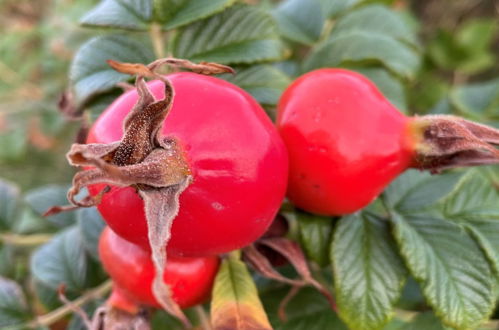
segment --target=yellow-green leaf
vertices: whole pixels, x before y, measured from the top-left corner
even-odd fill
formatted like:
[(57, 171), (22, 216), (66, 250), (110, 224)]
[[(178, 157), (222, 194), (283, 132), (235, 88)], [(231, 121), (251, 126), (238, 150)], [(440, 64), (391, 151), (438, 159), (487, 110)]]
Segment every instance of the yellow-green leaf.
[(211, 317), (214, 330), (223, 330), (227, 329), (238, 330), (261, 330), (272, 329), (259, 298), (256, 287), (244, 263), (239, 260), (239, 255), (233, 252), (222, 264), (215, 281), (211, 306)]

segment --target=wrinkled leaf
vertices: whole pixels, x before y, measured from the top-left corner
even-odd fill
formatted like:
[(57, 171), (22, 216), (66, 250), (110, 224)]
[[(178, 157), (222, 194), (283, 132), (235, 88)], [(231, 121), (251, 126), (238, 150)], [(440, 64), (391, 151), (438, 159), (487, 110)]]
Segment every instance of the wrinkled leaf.
[(283, 56), (283, 44), (279, 41), (276, 27), (272, 17), (265, 12), (255, 7), (236, 5), (221, 13), (188, 26), (180, 32), (175, 42), (174, 53), (176, 57), (197, 61), (206, 61), (226, 64), (241, 63), (250, 63), (267, 60), (277, 60)]
[(98, 5), (88, 12), (85, 15), (80, 21), (81, 24), (85, 26), (98, 27), (104, 27), (124, 29), (135, 30), (148, 30), (148, 21), (150, 21), (152, 13), (152, 0), (144, 0), (140, 1), (128, 0), (103, 0)]
[(481, 118), (489, 116), (493, 118), (499, 118), (499, 113), (497, 113), (497, 109), (499, 109), (499, 79), (495, 79), (490, 81), (471, 84), (458, 87), (452, 90), (450, 94), (450, 99), (452, 103), (457, 109), (465, 114)]
[[(67, 186), (53, 185), (48, 185), (42, 187), (36, 188), (26, 192), (25, 197), (26, 202), (36, 214), (40, 216), (51, 207), (55, 205), (67, 204), (67, 198), (66, 196), (68, 188)], [(59, 227), (64, 227), (75, 224), (76, 219), (76, 212), (65, 212), (53, 216), (47, 217), (47, 221)]]
[(23, 322), (29, 318), (29, 312), (25, 297), (20, 286), (15, 281), (0, 277), (0, 327), (5, 327)]
[(238, 330), (261, 329), (272, 329), (259, 298), (257, 290), (252, 278), (245, 265), (236, 253), (231, 253), (228, 258), (223, 261), (215, 280), (213, 291), (213, 297), (211, 303), (211, 315), (212, 325), (214, 330), (230, 329)]
[(387, 221), (365, 212), (344, 217), (340, 221), (335, 233), (331, 251), (331, 258), (333, 265), (337, 304), (341, 318), (353, 329), (377, 329), (389, 321), (392, 315), (394, 306), (400, 295), (407, 276), (406, 268), (397, 252), (397, 248), (391, 234)]
[(443, 212), (446, 219), (449, 219), (467, 228), (485, 252), (491, 261), (497, 274), (499, 274), (499, 195), (489, 181), (477, 171), (473, 171), (461, 180), (458, 189), (443, 202)]
[(364, 6), (345, 15), (340, 18), (335, 25), (331, 35), (331, 37), (339, 36), (344, 33), (348, 33), (354, 31), (366, 32), (379, 34), (387, 37), (391, 37), (411, 44), (417, 44), (416, 38), (412, 30), (399, 14), (385, 6), (377, 4)]
[(120, 73), (112, 69), (105, 61), (109, 59), (116, 60), (121, 62), (140, 63), (148, 63), (152, 61), (154, 57), (150, 46), (142, 42), (123, 35), (108, 35), (94, 38), (85, 43), (77, 52), (73, 59), (70, 70), (70, 77), (75, 95), (75, 100), (78, 106), (82, 106), (84, 104), (97, 94), (107, 91), (115, 87), (117, 83), (131, 79), (128, 75)]
[(105, 223), (100, 214), (96, 208), (81, 208), (77, 213), (78, 225), (82, 235), (84, 246), (91, 256), (98, 260), (99, 260), (98, 249), (98, 244), (101, 233), (105, 226)]
[(426, 300), (446, 323), (458, 328), (471, 328), (475, 327), (488, 318), (493, 310), (495, 302), (495, 281), (487, 260), (478, 246), (470, 236), (457, 225), (430, 214), (423, 215), (407, 214), (402, 215), (394, 214), (392, 218), (396, 239), (406, 263), (412, 274), (421, 285)]
[(49, 242), (38, 248), (34, 253), (31, 260), (31, 267), (32, 274), (36, 280), (53, 289), (57, 289), (63, 283), (69, 291), (79, 291), (85, 288), (88, 282), (89, 270), (89, 263), (85, 251), (82, 237), (78, 227), (74, 226), (60, 233)]
[(221, 78), (235, 84), (249, 92), (259, 103), (267, 105), (276, 105), (282, 93), (292, 80), (280, 70), (269, 65), (257, 65), (241, 70), (236, 70), (237, 74), (235, 75), (223, 75)]
[(309, 45), (312, 44), (318, 40), (321, 34), (326, 17), (322, 6), (320, 0), (287, 0), (280, 3), (279, 5), (272, 13), (276, 20), (280, 33), (285, 37), (293, 41)]
[(0, 179), (0, 230), (7, 230), (11, 225), (17, 212), (19, 205), (20, 191), (18, 187), (14, 184), (4, 180)]
[(308, 213), (297, 213), (298, 225), (300, 242), (308, 258), (318, 263), (319, 265), (324, 266), (328, 265), (330, 261), (329, 254), (329, 248), (332, 238), (333, 220), (329, 217), (316, 216)]
[(400, 76), (407, 79), (413, 79), (420, 63), (419, 55), (413, 50), (403, 43), (392, 38), (382, 35), (365, 31), (352, 31), (331, 38), (326, 42), (321, 44), (314, 48), (310, 55), (306, 58), (304, 66), (307, 71), (323, 67), (336, 67), (342, 64), (361, 63), (370, 63), (381, 64), (391, 71)]
[(207, 17), (222, 11), (235, 3), (235, 0), (158, 0), (154, 2), (155, 18), (160, 21), (165, 29), (173, 29)]

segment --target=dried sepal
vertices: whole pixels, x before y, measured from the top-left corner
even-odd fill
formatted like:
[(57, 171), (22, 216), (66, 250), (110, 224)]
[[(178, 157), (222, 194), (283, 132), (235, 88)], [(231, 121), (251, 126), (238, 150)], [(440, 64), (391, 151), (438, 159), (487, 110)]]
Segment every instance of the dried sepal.
[(102, 306), (95, 311), (90, 329), (91, 330), (151, 330), (150, 321), (150, 314), (145, 310), (138, 313), (132, 313), (119, 309), (107, 306)]
[(428, 115), (430, 116), (415, 117), (411, 124), (411, 128), (415, 129), (417, 138), (416, 147), (415, 163), (413, 167), (434, 172), (450, 168), (495, 164), (499, 164), (499, 150), (494, 146), (499, 144), (499, 130), (485, 125), (466, 120), (462, 118), (449, 115)]

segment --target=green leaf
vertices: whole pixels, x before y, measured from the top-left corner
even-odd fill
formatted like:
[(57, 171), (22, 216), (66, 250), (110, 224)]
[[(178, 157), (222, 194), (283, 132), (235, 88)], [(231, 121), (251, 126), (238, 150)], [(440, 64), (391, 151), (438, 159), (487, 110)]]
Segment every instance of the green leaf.
[(33, 255), (31, 261), (31, 267), (32, 274), (36, 280), (53, 289), (57, 289), (62, 284), (66, 285), (66, 289), (74, 292), (83, 290), (87, 286), (89, 279), (89, 261), (85, 251), (82, 237), (78, 227), (74, 226), (60, 233), (49, 242), (37, 249)]
[(402, 214), (392, 213), (392, 220), (396, 239), (406, 263), (412, 274), (421, 285), (425, 298), (439, 316), (446, 324), (461, 329), (474, 328), (489, 317), (493, 310), (496, 296), (495, 287), (496, 283), (487, 260), (480, 249), (467, 232), (463, 231), (461, 227), (432, 214)]
[(100, 235), (105, 226), (105, 223), (97, 209), (95, 208), (85, 208), (81, 209), (77, 212), (78, 226), (81, 232), (83, 240), (84, 245), (89, 254), (97, 260), (99, 261), (98, 246)]
[(450, 101), (458, 110), (467, 115), (483, 119), (485, 117), (499, 118), (497, 111), (499, 107), (499, 79), (494, 79), (489, 81), (470, 84), (458, 87), (452, 90), (450, 94)]
[[(36, 214), (40, 216), (51, 207), (57, 205), (65, 205), (69, 203), (66, 196), (68, 190), (68, 186), (52, 185), (48, 185), (28, 191), (25, 195), (25, 201)], [(63, 212), (46, 218), (49, 222), (59, 227), (65, 227), (74, 224), (76, 220), (76, 213), (72, 211), (70, 212)]]
[(323, 217), (301, 212), (297, 212), (297, 214), (300, 244), (303, 248), (308, 258), (316, 262), (321, 266), (325, 266), (329, 264), (330, 260), (329, 255), (329, 248), (332, 239), (333, 219), (329, 217)]
[(393, 239), (390, 234), (390, 229), (387, 221), (365, 212), (347, 216), (341, 219), (335, 233), (331, 253), (334, 273), (336, 297), (340, 317), (353, 329), (378, 329), (388, 322), (393, 313), (394, 305), (400, 296), (407, 274), (406, 268), (397, 252), (397, 248)]
[(387, 205), (391, 208), (396, 210), (401, 213), (408, 214), (420, 212), (432, 207), (445, 198), (456, 188), (462, 175), (460, 172), (449, 173), (441, 175), (431, 175), (428, 173), (415, 170), (407, 171), (402, 175), (387, 188), (383, 196)]
[(163, 27), (166, 29), (171, 29), (180, 27), (198, 20), (200, 20), (222, 11), (235, 3), (236, 0), (156, 0), (154, 3), (155, 15), (156, 19), (163, 23)]
[(174, 46), (174, 53), (176, 57), (189, 59), (195, 61), (207, 61), (227, 64), (240, 63), (249, 63), (281, 59), (283, 55), (283, 44), (279, 41), (276, 27), (270, 15), (256, 7), (236, 5), (221, 13), (188, 26), (179, 33)]
[(372, 33), (394, 38), (414, 45), (417, 45), (416, 37), (411, 29), (399, 14), (385, 6), (377, 4), (364, 6), (343, 16), (337, 21), (331, 34), (331, 37), (335, 37), (345, 33), (349, 33), (355, 31)]
[(419, 66), (420, 58), (410, 47), (401, 42), (389, 37), (365, 31), (352, 31), (331, 38), (326, 42), (315, 47), (309, 56), (305, 59), (305, 70), (308, 71), (318, 68), (325, 67), (336, 67), (342, 64), (367, 63), (381, 64), (398, 75), (407, 79), (413, 79)]
[(18, 128), (11, 131), (3, 132), (0, 135), (0, 161), (18, 161), (23, 159), (26, 154), (28, 145), (27, 140), (27, 134), (26, 129), (22, 128)]
[(364, 75), (373, 81), (387, 99), (398, 109), (403, 113), (407, 113), (407, 104), (404, 87), (401, 82), (384, 69), (380, 68), (371, 68), (353, 67), (349, 68), (360, 73)]
[(94, 38), (85, 43), (77, 52), (72, 62), (70, 70), (70, 78), (75, 94), (75, 100), (78, 105), (82, 106), (97, 94), (110, 90), (119, 82), (125, 81), (131, 78), (129, 75), (119, 73), (109, 67), (105, 60), (111, 59), (122, 62), (139, 63), (148, 63), (155, 59), (150, 47), (142, 42), (122, 35), (108, 35)]
[(0, 276), (0, 327), (5, 327), (21, 323), (29, 318), (29, 313), (27, 303), (21, 288), (16, 282)]
[(24, 260), (20, 260), (20, 258), (16, 257), (14, 251), (14, 247), (10, 245), (0, 245), (0, 276), (10, 277), (14, 277), (16, 272), (16, 268), (20, 262), (24, 262)]
[(9, 229), (18, 211), (19, 205), (20, 195), (20, 191), (18, 187), (14, 184), (10, 182), (0, 179), (0, 230), (5, 230)]
[(325, 11), (329, 17), (334, 16), (336, 16), (341, 13), (347, 10), (364, 1), (365, 0), (346, 0), (338, 1), (324, 0), (320, 0), (323, 5), (323, 7)]
[(285, 37), (293, 41), (309, 45), (312, 44), (318, 40), (321, 34), (326, 17), (324, 15), (325, 13), (321, 4), (320, 0), (286, 0), (280, 4), (272, 13), (277, 22), (280, 33)]
[(267, 105), (276, 105), (282, 93), (291, 82), (291, 80), (288, 76), (278, 69), (269, 65), (257, 65), (240, 70), (235, 70), (237, 71), (236, 75), (227, 74), (219, 77), (239, 86), (251, 94), (259, 103)]
[(152, 5), (151, 0), (133, 1), (135, 0), (104, 0), (86, 14), (80, 21), (81, 24), (85, 26), (96, 27), (105, 27), (132, 30), (147, 30), (152, 14)]
[(477, 171), (471, 171), (460, 182), (458, 189), (443, 202), (443, 212), (446, 219), (449, 219), (464, 227), (469, 231), (479, 244), (493, 264), (495, 272), (499, 275), (499, 195), (488, 179), (486, 178)]
[(231, 329), (272, 329), (259, 298), (256, 287), (244, 263), (240, 261), (237, 252), (233, 252), (223, 261), (215, 280), (213, 291), (213, 297), (211, 303), (211, 319), (214, 330)]
[(489, 47), (491, 43), (494, 39), (494, 36), (498, 26), (496, 21), (492, 19), (488, 20), (484, 19), (477, 19), (473, 20), (469, 20), (465, 22), (461, 25), (457, 34), (456, 35), (456, 40), (461, 46), (466, 48), (470, 52), (483, 52)]

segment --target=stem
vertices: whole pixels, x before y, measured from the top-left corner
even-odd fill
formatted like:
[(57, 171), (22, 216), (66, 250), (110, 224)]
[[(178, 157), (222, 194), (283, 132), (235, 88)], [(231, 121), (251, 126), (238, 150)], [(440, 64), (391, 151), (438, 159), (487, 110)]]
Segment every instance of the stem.
[(207, 314), (202, 305), (197, 305), (194, 309), (201, 323), (201, 329), (204, 330), (212, 330), (211, 323), (209, 318)]
[(35, 328), (44, 326), (48, 326), (56, 322), (61, 319), (68, 314), (72, 312), (74, 307), (80, 307), (88, 302), (92, 300), (103, 296), (111, 290), (112, 285), (112, 281), (108, 280), (97, 287), (88, 291), (83, 295), (73, 301), (71, 305), (64, 305), (60, 307), (49, 313), (39, 316), (34, 320), (23, 325), (16, 325), (4, 328), (4, 330), (14, 330), (24, 328)]
[(163, 35), (161, 30), (161, 26), (157, 23), (152, 23), (151, 26), (150, 31), (150, 35), (152, 42), (154, 50), (155, 57), (158, 58), (163, 58), (165, 57), (164, 46), (164, 42)]
[(45, 243), (52, 239), (53, 235), (51, 234), (42, 234), (22, 235), (7, 233), (3, 233), (5, 234), (0, 234), (0, 242), (13, 245), (20, 246), (27, 246), (40, 245)]

